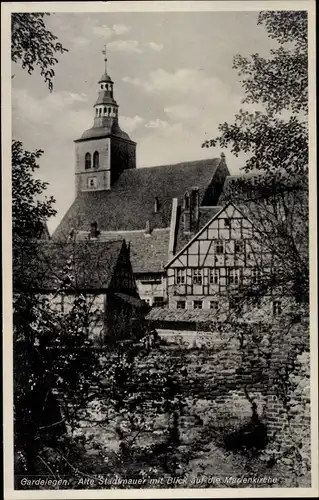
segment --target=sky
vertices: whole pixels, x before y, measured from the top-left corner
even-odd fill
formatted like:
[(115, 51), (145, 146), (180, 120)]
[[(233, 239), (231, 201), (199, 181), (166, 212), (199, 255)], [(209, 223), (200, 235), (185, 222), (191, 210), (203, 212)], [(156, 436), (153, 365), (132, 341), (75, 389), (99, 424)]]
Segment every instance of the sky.
[[(54, 89), (51, 94), (37, 71), (30, 75), (16, 64), (12, 64), (12, 137), (23, 142), (25, 150), (44, 149), (37, 176), (49, 183), (47, 194), (55, 196), (58, 215), (49, 221), (49, 231), (53, 231), (75, 198), (74, 172), (75, 168), (74, 140), (93, 125), (93, 106), (97, 98), (98, 80), (104, 71), (103, 46), (107, 45), (108, 71), (114, 82), (114, 96), (119, 106), (119, 124), (137, 144), (137, 168), (219, 156), (222, 150), (215, 148), (201, 148), (202, 142), (217, 135), (219, 123), (226, 121), (231, 123), (236, 112), (248, 106), (241, 103), (244, 95), (237, 72), (232, 67), (233, 56), (239, 53), (245, 56), (255, 53), (267, 55), (274, 44), (267, 36), (263, 26), (257, 26), (258, 12), (163, 12), (53, 13), (45, 19), (47, 25), (69, 51), (58, 57), (59, 61), (55, 68)], [(245, 157), (235, 158), (229, 151), (225, 150), (227, 164), (231, 173), (235, 175), (244, 164)]]

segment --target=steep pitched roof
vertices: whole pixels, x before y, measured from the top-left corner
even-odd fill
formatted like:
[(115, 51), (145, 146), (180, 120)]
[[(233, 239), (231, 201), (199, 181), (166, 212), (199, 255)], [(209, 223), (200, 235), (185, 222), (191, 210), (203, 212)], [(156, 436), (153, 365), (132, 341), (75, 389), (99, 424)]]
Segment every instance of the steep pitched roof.
[(212, 221), (214, 218), (218, 216), (220, 212), (224, 210), (226, 206), (231, 205), (235, 206), (230, 202), (223, 207), (217, 206), (219, 207), (212, 207), (212, 210), (209, 210), (203, 220), (203, 223), (197, 232), (195, 233), (190, 234), (187, 240), (183, 246), (173, 254), (175, 255), (173, 256), (165, 267), (167, 267), (194, 241), (205, 229)]
[(163, 308), (157, 307), (153, 307), (146, 317), (146, 320), (153, 322), (162, 322), (160, 323), (170, 322), (203, 324), (207, 323), (216, 322), (216, 313), (211, 310), (188, 310)]
[[(54, 238), (66, 238), (71, 229), (89, 229), (91, 223), (96, 221), (100, 230), (113, 231), (144, 229), (148, 220), (152, 229), (169, 227), (171, 214), (172, 199), (177, 197), (180, 201), (186, 192), (195, 187), (199, 189), (199, 201), (210, 199), (210, 204), (214, 204), (213, 195), (214, 191), (213, 180), (221, 160), (218, 158), (205, 160), (179, 163), (175, 165), (166, 165), (145, 168), (125, 170), (109, 191), (83, 192), (78, 195), (53, 235)], [(157, 196), (159, 203), (159, 210), (154, 213), (154, 201)], [(228, 171), (223, 162), (223, 167)]]
[(69, 290), (85, 290), (108, 289), (121, 251), (127, 247), (122, 240), (101, 242), (94, 241), (61, 243), (57, 242), (38, 242), (36, 247), (21, 246), (15, 249), (13, 256), (13, 267), (14, 291), (29, 289), (38, 290), (57, 290), (61, 287), (67, 286)]
[[(143, 231), (101, 231), (98, 237), (99, 241), (120, 240), (125, 239), (126, 243), (130, 246), (130, 258), (134, 274), (135, 273), (158, 272), (163, 272), (164, 266), (168, 260), (169, 228), (163, 229), (155, 229), (148, 235)], [(87, 231), (80, 231), (77, 236), (78, 241), (83, 241), (88, 238), (89, 232)]]
[(202, 228), (221, 210), (221, 206), (215, 206), (213, 207), (200, 207), (199, 214), (199, 218), (197, 228), (196, 230), (190, 233), (185, 233), (183, 223), (183, 218), (181, 213), (178, 221), (178, 225), (176, 237), (175, 252), (173, 253), (177, 254), (195, 235)]
[(236, 201), (236, 203), (251, 200), (261, 199), (273, 196), (277, 193), (293, 191), (306, 188), (305, 184), (306, 178), (305, 173), (295, 172), (289, 172), (284, 169), (280, 169), (275, 172), (271, 172), (257, 171), (235, 175), (228, 175), (225, 180), (219, 200), (219, 204), (223, 204), (230, 200)]

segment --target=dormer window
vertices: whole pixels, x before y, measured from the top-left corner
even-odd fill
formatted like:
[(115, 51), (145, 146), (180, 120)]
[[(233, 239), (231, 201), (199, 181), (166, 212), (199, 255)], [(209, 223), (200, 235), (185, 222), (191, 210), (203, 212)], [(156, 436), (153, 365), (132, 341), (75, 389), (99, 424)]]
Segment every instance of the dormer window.
[(159, 209), (159, 201), (158, 197), (155, 197), (154, 204), (154, 213), (157, 213)]
[(99, 153), (96, 151), (95, 150), (93, 157), (93, 168), (99, 168)]
[(91, 168), (91, 155), (90, 153), (86, 153), (85, 158), (85, 168), (86, 170)]

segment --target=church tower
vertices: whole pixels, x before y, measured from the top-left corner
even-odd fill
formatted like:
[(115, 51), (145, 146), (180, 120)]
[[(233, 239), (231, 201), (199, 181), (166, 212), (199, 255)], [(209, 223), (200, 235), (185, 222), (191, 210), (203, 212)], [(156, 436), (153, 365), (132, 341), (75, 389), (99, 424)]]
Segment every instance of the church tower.
[(75, 170), (76, 184), (76, 195), (80, 192), (109, 190), (114, 182), (118, 179), (123, 170), (127, 169), (136, 168), (136, 143), (132, 141), (128, 135), (121, 130), (118, 121), (118, 113), (119, 107), (113, 95), (113, 88), (114, 84), (107, 72), (107, 68), (106, 47), (103, 51), (105, 67), (104, 73), (99, 80), (98, 85), (98, 97), (94, 107), (94, 122), (93, 127), (85, 131), (79, 139), (75, 140), (76, 154), (76, 166)]

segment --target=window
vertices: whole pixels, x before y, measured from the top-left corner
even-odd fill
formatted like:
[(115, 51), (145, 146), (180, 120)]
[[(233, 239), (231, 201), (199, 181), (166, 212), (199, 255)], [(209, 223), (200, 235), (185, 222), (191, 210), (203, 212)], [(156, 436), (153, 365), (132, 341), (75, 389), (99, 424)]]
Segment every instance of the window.
[(112, 113), (111, 112), (111, 108), (109, 106), (108, 110), (108, 114)]
[(85, 158), (85, 169), (90, 169), (91, 167), (91, 155), (90, 153), (86, 153)]
[(98, 108), (96, 108), (96, 116), (98, 116)]
[(216, 240), (214, 243), (214, 249), (216, 254), (223, 254), (225, 251), (225, 242), (222, 240)]
[(93, 157), (93, 166), (94, 168), (98, 168), (99, 166), (99, 153), (96, 151), (95, 150)]
[(104, 108), (104, 114), (108, 113), (107, 112), (107, 108), (105, 106)]
[(202, 285), (202, 269), (200, 268), (196, 268), (192, 269), (192, 280), (193, 284), (198, 285)]
[(244, 251), (244, 242), (240, 240), (236, 240), (234, 244), (234, 249), (235, 253), (243, 253)]
[(274, 300), (273, 303), (273, 315), (276, 316), (280, 315), (282, 312), (282, 304), (280, 300)]
[(153, 302), (154, 307), (159, 307), (164, 305), (164, 301), (163, 297), (154, 297), (154, 304)]
[(228, 271), (228, 284), (239, 284), (241, 281), (241, 269), (237, 268), (229, 268)]
[(99, 108), (99, 116), (101, 116), (102, 112), (102, 108)]
[(203, 305), (201, 300), (194, 300), (193, 304), (193, 308), (196, 309), (202, 309), (202, 305)]
[(218, 309), (218, 301), (216, 300), (211, 300), (210, 303), (210, 309), (214, 310), (216, 312)]
[(209, 283), (212, 285), (219, 284), (220, 276), (220, 270), (216, 268), (210, 268), (209, 271)]
[(254, 283), (258, 283), (260, 281), (261, 275), (260, 269), (256, 267), (253, 267), (251, 271), (251, 276), (252, 280), (250, 280)]
[(93, 188), (97, 187), (97, 178), (95, 177), (89, 177), (88, 180), (88, 186), (89, 188)]
[(224, 219), (224, 227), (229, 227), (230, 229), (231, 225), (231, 220), (229, 218), (225, 218), (227, 219)]
[(178, 284), (185, 284), (186, 279), (186, 275), (185, 270), (184, 268), (179, 269), (179, 268), (175, 270), (175, 283)]
[(177, 309), (185, 309), (186, 307), (186, 301), (177, 301), (176, 305), (177, 307)]

